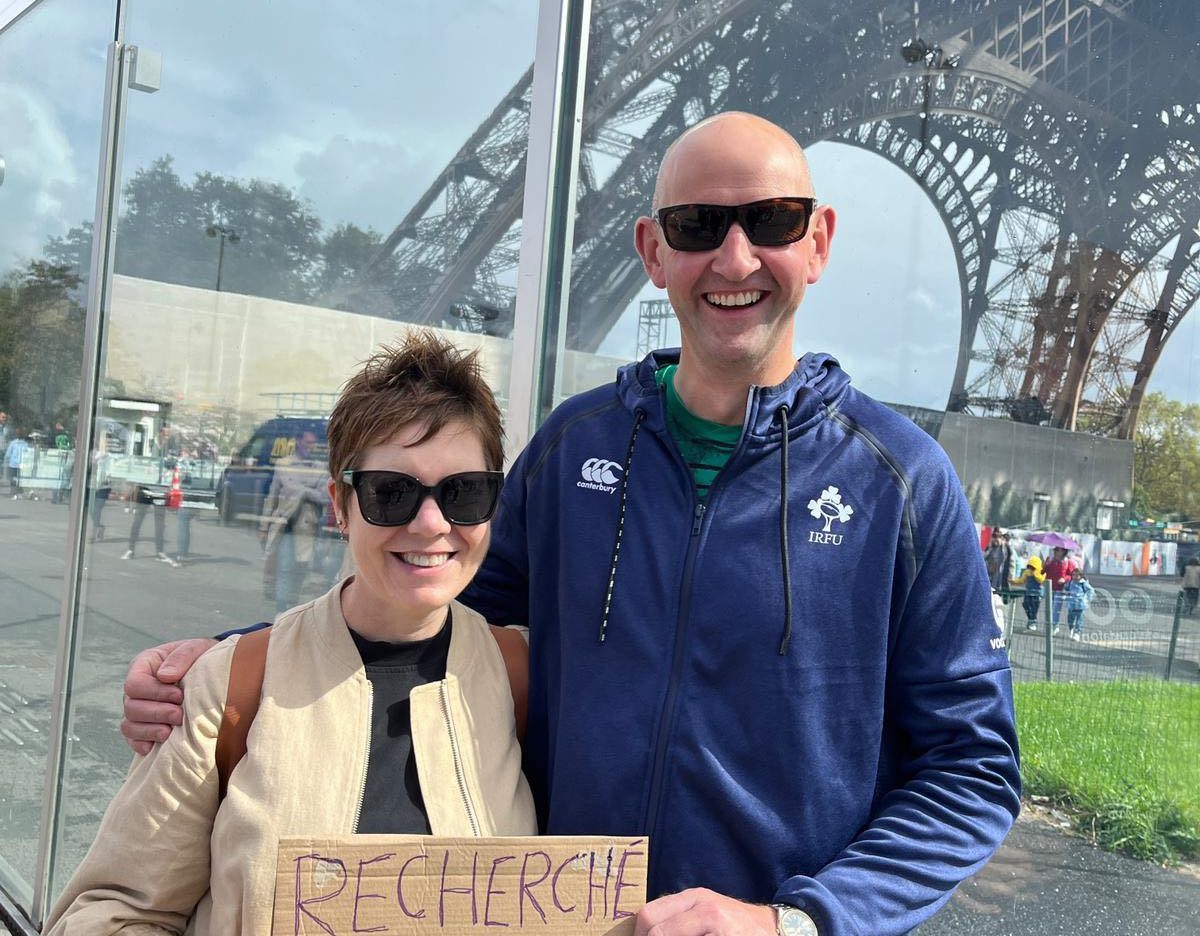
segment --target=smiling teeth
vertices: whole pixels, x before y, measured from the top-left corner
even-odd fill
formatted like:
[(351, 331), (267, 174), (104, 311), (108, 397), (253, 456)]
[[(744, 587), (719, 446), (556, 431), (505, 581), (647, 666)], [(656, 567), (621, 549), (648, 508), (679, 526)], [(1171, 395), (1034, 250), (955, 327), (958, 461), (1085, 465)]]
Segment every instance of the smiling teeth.
[(761, 299), (763, 292), (758, 290), (733, 293), (725, 293), (721, 294), (711, 293), (706, 296), (707, 300), (714, 305), (726, 307), (735, 307), (753, 304)]
[(400, 553), (400, 557), (405, 563), (422, 567), (432, 567), (444, 565), (448, 561), (449, 555), (444, 553), (434, 554), (412, 553)]

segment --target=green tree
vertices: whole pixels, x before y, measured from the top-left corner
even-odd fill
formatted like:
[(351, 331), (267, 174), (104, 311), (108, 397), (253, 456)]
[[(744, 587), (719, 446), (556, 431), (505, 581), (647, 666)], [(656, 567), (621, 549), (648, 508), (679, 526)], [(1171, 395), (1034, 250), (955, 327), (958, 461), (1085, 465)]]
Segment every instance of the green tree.
[(34, 260), (21, 269), (11, 271), (0, 280), (0, 396), (17, 422), (31, 429), (45, 429), (57, 419), (73, 421), (81, 372), (84, 318), (83, 307), (78, 299), (81, 283), (79, 275), (66, 265)]
[(338, 224), (325, 238), (323, 246), (323, 261), (318, 282), (318, 293), (327, 293), (359, 274), (378, 253), (383, 237), (373, 229), (362, 229), (352, 224)]
[(1146, 395), (1141, 408), (1134, 443), (1134, 509), (1141, 516), (1190, 520), (1200, 517), (1200, 405), (1171, 400), (1159, 392)]
[[(214, 290), (220, 272), (221, 290), (299, 302), (310, 299), (321, 262), (320, 222), (310, 207), (284, 186), (258, 179), (237, 180), (206, 172), (198, 173), (191, 184), (184, 183), (175, 171), (171, 156), (163, 156), (133, 174), (123, 191), (125, 209), (117, 225), (115, 272), (150, 279)], [(229, 231), (222, 256), (219, 238), (207, 234), (214, 223)]]

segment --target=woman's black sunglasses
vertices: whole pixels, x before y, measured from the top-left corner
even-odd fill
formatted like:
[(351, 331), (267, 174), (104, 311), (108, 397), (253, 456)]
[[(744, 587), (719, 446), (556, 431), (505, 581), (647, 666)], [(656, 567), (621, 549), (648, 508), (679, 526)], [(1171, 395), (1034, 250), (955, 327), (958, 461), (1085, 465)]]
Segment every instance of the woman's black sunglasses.
[(432, 486), (423, 484), (419, 479), (400, 472), (383, 470), (361, 470), (345, 469), (340, 479), (354, 488), (362, 516), (370, 524), (381, 526), (401, 526), (413, 520), (426, 496), (432, 495), (446, 521), (456, 525), (477, 525), (490, 519), (495, 511), (503, 481), (503, 473), (498, 471), (471, 471), (448, 475)]
[(685, 204), (662, 208), (656, 216), (669, 246), (678, 251), (695, 252), (715, 249), (721, 245), (734, 221), (738, 223), (752, 244), (765, 247), (781, 246), (795, 242), (805, 237), (816, 203), (812, 197), (777, 197), (740, 205)]

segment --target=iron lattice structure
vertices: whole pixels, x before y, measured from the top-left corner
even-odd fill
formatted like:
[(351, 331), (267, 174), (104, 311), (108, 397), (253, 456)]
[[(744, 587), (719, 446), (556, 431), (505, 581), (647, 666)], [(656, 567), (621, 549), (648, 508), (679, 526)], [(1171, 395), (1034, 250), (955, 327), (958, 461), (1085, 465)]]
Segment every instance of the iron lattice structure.
[[(597, 0), (593, 3), (567, 346), (594, 351), (641, 287), (645, 277), (629, 243), (632, 222), (645, 211), (665, 146), (685, 127), (713, 113), (734, 108), (763, 114), (790, 130), (804, 145), (833, 140), (877, 153), (906, 172), (925, 192), (945, 223), (958, 261), (962, 307), (958, 362), (946, 407), (1131, 438), (1147, 383), (1167, 341), (1200, 295), (1200, 4), (1193, 0), (901, 0)], [(510, 333), (532, 71), (514, 86), (387, 239), (376, 262), (397, 263), (400, 287), (387, 298), (390, 312), (407, 321), (453, 324), (464, 308), (485, 308), (493, 334)], [(353, 307), (371, 311), (369, 273), (355, 285)]]

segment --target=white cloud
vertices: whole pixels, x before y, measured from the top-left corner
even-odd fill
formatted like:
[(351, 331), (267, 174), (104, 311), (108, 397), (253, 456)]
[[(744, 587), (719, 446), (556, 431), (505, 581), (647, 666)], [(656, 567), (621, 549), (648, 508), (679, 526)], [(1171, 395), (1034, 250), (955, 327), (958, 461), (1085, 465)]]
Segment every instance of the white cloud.
[(85, 180), (77, 169), (71, 144), (50, 103), (26, 89), (10, 84), (0, 84), (0, 127), (4, 128), (4, 155), (7, 165), (4, 183), (0, 188), (0, 266), (6, 268), (20, 259), (38, 255), (48, 233), (61, 233), (79, 221), (78, 213), (84, 201), (90, 180)]

